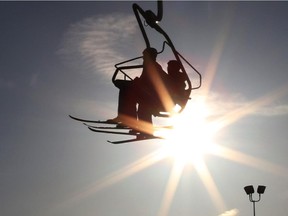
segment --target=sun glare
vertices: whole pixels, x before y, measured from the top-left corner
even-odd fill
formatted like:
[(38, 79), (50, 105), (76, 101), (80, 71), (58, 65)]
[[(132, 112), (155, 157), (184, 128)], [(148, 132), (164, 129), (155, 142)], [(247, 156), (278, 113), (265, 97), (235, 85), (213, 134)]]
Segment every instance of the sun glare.
[(165, 152), (166, 156), (172, 159), (176, 162), (184, 166), (189, 164), (196, 165), (202, 162), (204, 156), (210, 152), (213, 148), (213, 138), (216, 132), (212, 123), (207, 122), (207, 117), (209, 114), (209, 110), (207, 106), (202, 102), (198, 102), (197, 104), (191, 104), (191, 109), (188, 108), (189, 111), (181, 114), (181, 116), (178, 116), (172, 119), (173, 129), (169, 129), (165, 131), (162, 135), (165, 139), (165, 143), (163, 146), (163, 151)]
[(174, 128), (165, 130), (162, 135), (165, 141), (163, 143), (161, 151), (164, 158), (168, 158), (172, 160), (173, 164), (173, 167), (171, 171), (171, 175), (167, 184), (166, 189), (159, 212), (158, 216), (167, 215), (174, 197), (180, 179), (186, 166), (193, 166), (195, 170), (199, 175), (203, 181), (208, 191), (214, 191), (210, 194), (217, 207), (221, 210), (225, 209), (225, 205), (220, 193), (205, 163), (205, 156), (209, 154), (215, 154), (218, 148), (214, 141), (215, 136), (219, 130), (216, 123), (207, 119), (211, 114), (209, 107), (205, 104), (205, 100), (194, 101), (188, 104), (184, 112), (170, 121)]
[[(173, 128), (161, 128), (156, 135), (162, 137), (163, 141), (160, 148), (120, 169), (97, 181), (73, 196), (65, 202), (61, 203), (58, 208), (60, 208), (66, 205), (71, 205), (75, 202), (83, 199), (95, 193), (121, 181), (138, 172), (139, 172), (164, 159), (171, 159), (172, 164), (170, 177), (169, 176), (161, 204), (157, 216), (163, 216), (168, 215), (174, 198), (176, 194), (178, 185), (185, 170), (185, 166), (192, 166), (199, 176), (204, 184), (213, 202), (219, 211), (224, 211), (226, 206), (222, 196), (205, 162), (205, 155), (211, 155), (227, 159), (245, 165), (253, 167), (273, 173), (286, 176), (287, 169), (276, 164), (271, 163), (262, 159), (253, 157), (221, 145), (217, 144), (215, 140), (220, 130), (244, 116), (241, 112), (239, 118), (237, 110), (227, 114), (220, 119), (214, 117), (214, 121), (210, 119), (214, 111), (205, 103), (205, 99), (199, 100), (194, 98), (193, 102), (188, 103), (185, 110), (178, 116), (169, 120), (169, 122), (164, 122), (164, 125), (173, 125)], [(245, 114), (249, 113), (250, 108)]]

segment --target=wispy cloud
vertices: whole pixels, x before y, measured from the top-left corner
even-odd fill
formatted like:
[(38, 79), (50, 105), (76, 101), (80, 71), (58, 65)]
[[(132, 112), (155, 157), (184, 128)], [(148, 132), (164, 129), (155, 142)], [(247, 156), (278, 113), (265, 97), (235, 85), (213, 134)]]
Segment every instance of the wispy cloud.
[[(118, 13), (108, 14), (110, 15), (90, 17), (71, 25), (64, 36), (62, 45), (58, 52), (68, 63), (72, 64), (75, 69), (82, 71), (91, 72), (104, 75), (110, 79), (115, 69), (113, 65), (132, 56), (124, 52), (132, 49), (126, 46), (128, 42), (135, 41), (135, 36), (140, 33), (134, 16)], [(288, 93), (288, 87), (282, 87), (269, 95), (265, 95), (261, 98), (250, 101), (240, 94), (224, 96), (218, 93), (213, 92), (209, 92), (206, 100), (213, 111), (212, 115), (224, 115), (228, 113), (245, 116), (250, 115), (269, 116), (288, 115), (288, 104), (282, 103), (275, 104), (279, 98), (286, 96)], [(31, 80), (30, 84), (34, 84), (38, 80), (36, 75)], [(0, 85), (13, 85), (0, 80)]]
[(227, 211), (219, 215), (220, 216), (238, 216), (239, 214), (239, 210), (237, 209), (234, 209)]
[(116, 13), (103, 16), (90, 17), (76, 23), (72, 24), (64, 36), (64, 38), (62, 46), (58, 52), (63, 57), (75, 66), (80, 66), (80, 69), (97, 73), (108, 74), (111, 78), (111, 74), (114, 70), (114, 64), (124, 60), (123, 49), (127, 45), (127, 41), (131, 41), (137, 29), (137, 23), (134, 16)]
[[(228, 115), (228, 114), (241, 117), (248, 116), (264, 116), (268, 117), (277, 116), (288, 115), (288, 105), (285, 99), (288, 93), (288, 87), (283, 87), (285, 88), (280, 88), (271, 93), (255, 99), (253, 100), (249, 100), (240, 94), (233, 94), (235, 95), (229, 94), (221, 95), (221, 93), (213, 92), (209, 92), (207, 96), (205, 96), (205, 100), (209, 107), (211, 112), (211, 116), (217, 116)], [(198, 99), (194, 97), (194, 99), (201, 100), (202, 95)]]
[(264, 116), (272, 116), (287, 115), (288, 113), (288, 104), (281, 104), (283, 105), (279, 104), (281, 105), (276, 105), (268, 107), (264, 107), (257, 113)]

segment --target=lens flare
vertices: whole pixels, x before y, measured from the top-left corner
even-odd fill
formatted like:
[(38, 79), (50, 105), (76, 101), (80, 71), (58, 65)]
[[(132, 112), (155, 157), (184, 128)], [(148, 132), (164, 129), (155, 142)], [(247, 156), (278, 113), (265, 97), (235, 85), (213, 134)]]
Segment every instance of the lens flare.
[[(189, 107), (185, 110), (189, 110), (189, 112), (185, 112), (180, 115), (182, 116), (176, 116), (173, 120), (172, 118), (173, 129), (168, 129), (164, 131), (159, 131), (157, 135), (163, 136), (165, 140), (165, 144), (163, 144), (163, 150), (167, 156), (171, 158), (179, 163), (184, 165), (189, 164), (195, 165), (196, 164), (203, 160), (203, 157), (214, 149), (213, 138), (217, 131), (215, 125), (207, 121), (207, 116), (210, 110), (202, 103), (196, 103), (192, 105), (193, 109), (189, 109)], [(196, 113), (195, 109), (199, 110)]]

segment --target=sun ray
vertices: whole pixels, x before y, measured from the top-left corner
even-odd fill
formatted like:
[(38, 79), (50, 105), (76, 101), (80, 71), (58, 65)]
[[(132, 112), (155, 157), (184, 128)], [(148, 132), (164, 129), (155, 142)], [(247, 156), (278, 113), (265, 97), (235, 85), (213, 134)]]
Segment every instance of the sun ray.
[(179, 181), (181, 178), (184, 167), (184, 164), (175, 162), (173, 166), (169, 180), (167, 184), (166, 190), (164, 195), (160, 209), (157, 215), (160, 216), (164, 216), (168, 215), (170, 208), (171, 205), (173, 201), (174, 196), (178, 186)]
[[(205, 79), (205, 85), (203, 86), (202, 87), (204, 94), (204, 95), (208, 95), (210, 93), (210, 89), (213, 82), (214, 78), (216, 75), (218, 65), (222, 55), (223, 49), (224, 49), (226, 40), (229, 34), (229, 31), (231, 23), (231, 19), (226, 19), (226, 21), (220, 30), (219, 33), (218, 37), (216, 39), (215, 46), (214, 46), (212, 54), (209, 61), (208, 60), (208, 65), (206, 70), (205, 73), (206, 74)], [(227, 14), (227, 16), (231, 17), (231, 14)]]
[(138, 172), (166, 158), (171, 158), (174, 162), (159, 211), (158, 216), (168, 215), (171, 206), (180, 180), (184, 169), (187, 164), (192, 165), (196, 170), (216, 207), (221, 211), (225, 210), (225, 203), (205, 163), (204, 156), (207, 154), (213, 155), (265, 171), (288, 177), (288, 169), (261, 159), (234, 150), (214, 143), (213, 140), (214, 135), (224, 128), (244, 117), (255, 112), (262, 107), (271, 103), (275, 100), (287, 94), (288, 90), (288, 86), (283, 86), (275, 91), (238, 109), (234, 110), (222, 117), (213, 121), (207, 121), (210, 112), (206, 103), (205, 96), (192, 104), (188, 103), (186, 108), (178, 119), (172, 121), (174, 125), (174, 129), (169, 131), (168, 135), (164, 135), (164, 141), (162, 147), (138, 160), (116, 171), (94, 183), (78, 193), (73, 195), (72, 198), (58, 206), (64, 206), (84, 199), (108, 187), (113, 185)]
[(221, 212), (227, 209), (224, 201), (211, 175), (204, 161), (205, 160), (198, 160), (198, 163), (194, 165), (196, 169), (210, 196), (218, 210)]
[(97, 193), (97, 192), (115, 184), (136, 173), (160, 161), (165, 158), (165, 156), (161, 150), (162, 149), (158, 149), (153, 152), (132, 163), (121, 169), (116, 171), (94, 183), (87, 187), (87, 188), (76, 194), (72, 195), (72, 198), (68, 200), (64, 203), (62, 203), (62, 206), (71, 204), (78, 201), (82, 200), (92, 195), (93, 194)]
[(248, 155), (243, 153), (223, 146), (217, 145), (213, 153), (214, 154), (223, 158), (228, 159), (232, 161), (252, 167), (275, 174), (288, 177), (288, 169), (284, 167), (278, 165), (259, 158)]
[(280, 87), (271, 93), (260, 98), (248, 104), (244, 105), (238, 109), (236, 109), (225, 115), (217, 120), (219, 127), (219, 129), (227, 126), (250, 114), (254, 113), (262, 107), (266, 105), (270, 104), (277, 99), (287, 95), (288, 91), (288, 87), (287, 84)]

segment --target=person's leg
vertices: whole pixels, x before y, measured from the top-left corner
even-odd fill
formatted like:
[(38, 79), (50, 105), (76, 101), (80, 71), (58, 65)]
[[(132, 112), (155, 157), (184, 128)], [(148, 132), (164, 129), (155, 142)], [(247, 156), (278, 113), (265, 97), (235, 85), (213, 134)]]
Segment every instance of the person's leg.
[(141, 101), (138, 106), (138, 129), (141, 133), (146, 134), (153, 135), (153, 128), (152, 115), (151, 108), (148, 103)]
[(119, 88), (118, 105), (118, 115), (115, 119), (115, 121), (120, 122), (121, 122), (130, 126), (133, 122), (137, 120), (136, 107), (136, 103), (135, 94), (133, 90), (133, 81), (119, 80), (115, 80), (115, 85)]

